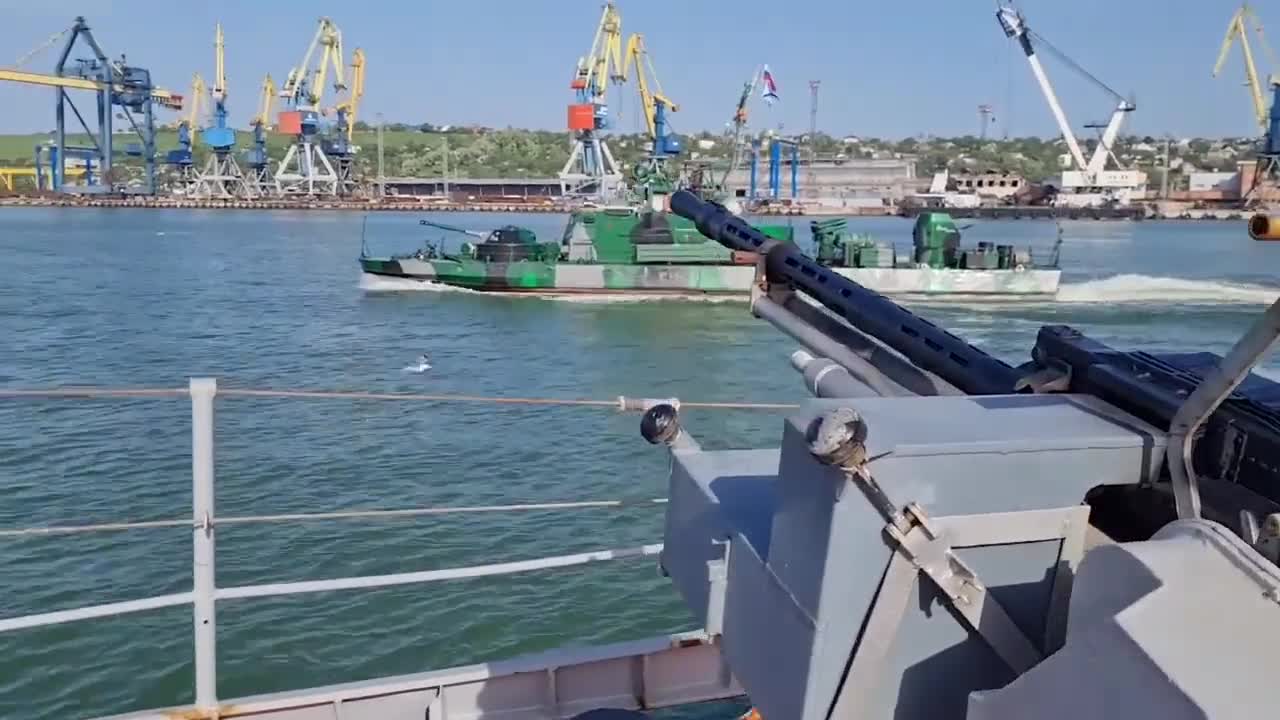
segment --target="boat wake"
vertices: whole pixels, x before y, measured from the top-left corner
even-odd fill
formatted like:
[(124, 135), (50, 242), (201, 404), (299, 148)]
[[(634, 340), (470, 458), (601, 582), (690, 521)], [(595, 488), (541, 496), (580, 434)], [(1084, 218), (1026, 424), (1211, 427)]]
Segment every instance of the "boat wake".
[(359, 288), (366, 292), (443, 292), (476, 293), (478, 291), (433, 282), (373, 275), (362, 272), (359, 283)]
[(696, 302), (717, 304), (724, 303), (747, 303), (749, 298), (745, 293), (739, 296), (718, 294), (712, 295), (701, 293), (680, 294), (664, 293), (649, 294), (637, 293), (618, 293), (616, 294), (585, 294), (537, 295), (541, 299), (560, 302), (583, 304), (641, 303), (666, 301), (685, 302)]
[(1064, 283), (1060, 287), (1054, 302), (1063, 303), (1099, 303), (1132, 304), (1163, 303), (1168, 304), (1270, 304), (1280, 297), (1280, 288), (1212, 280), (1195, 280), (1134, 274), (1123, 274), (1079, 283)]
[[(1136, 274), (1122, 274), (1109, 277), (1073, 283), (1062, 283), (1055, 297), (1028, 297), (994, 295), (987, 297), (932, 295), (912, 299), (927, 305), (978, 304), (1118, 304), (1268, 305), (1280, 297), (1280, 288), (1218, 280), (1197, 280)], [(517, 297), (578, 304), (601, 304), (658, 302), (745, 303), (748, 296), (695, 293), (568, 293), (484, 292), (432, 282), (362, 274), (358, 287), (367, 292), (445, 292)]]

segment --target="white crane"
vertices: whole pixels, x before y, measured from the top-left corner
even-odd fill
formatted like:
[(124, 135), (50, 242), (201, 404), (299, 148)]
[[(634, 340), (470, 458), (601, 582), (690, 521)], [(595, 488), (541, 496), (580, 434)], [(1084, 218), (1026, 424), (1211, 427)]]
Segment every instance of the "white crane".
[[(1021, 13), (1011, 6), (997, 6), (997, 18), (1006, 36), (1018, 41), (1044, 94), (1068, 148), (1072, 170), (1063, 170), (1057, 204), (1077, 206), (1094, 206), (1106, 203), (1128, 204), (1136, 195), (1145, 191), (1146, 174), (1137, 170), (1106, 170), (1108, 156), (1120, 164), (1111, 149), (1126, 117), (1136, 106), (1075, 63), (1037, 34), (1029, 29)], [(1036, 45), (1043, 46), (1115, 99), (1117, 105), (1091, 156), (1086, 159), (1036, 53)]]

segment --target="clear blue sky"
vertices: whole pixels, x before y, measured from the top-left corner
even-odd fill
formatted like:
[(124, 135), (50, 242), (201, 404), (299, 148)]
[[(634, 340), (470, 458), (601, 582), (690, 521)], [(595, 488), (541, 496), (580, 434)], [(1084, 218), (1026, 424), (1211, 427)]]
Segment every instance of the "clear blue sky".
[[(150, 68), (158, 84), (188, 93), (192, 72), (213, 75), (213, 23), (222, 21), (226, 38), (232, 120), (241, 128), (253, 112), (262, 75), (269, 71), (279, 83), (303, 54), (321, 14), (331, 16), (343, 31), (347, 52), (362, 46), (369, 60), (363, 119), (372, 120), (379, 111), (389, 121), (563, 128), (573, 64), (588, 49), (601, 6), (601, 0), (402, 0), (364, 3), (226, 0), (219, 2), (160, 2), (153, 0), (0, 0), (0, 65), (9, 65), (83, 13), (107, 53)], [(1056, 136), (1057, 130), (1023, 57), (997, 27), (993, 0), (918, 0), (914, 2), (841, 0), (619, 0), (624, 33), (643, 32), (666, 93), (681, 106), (673, 122), (678, 131), (724, 128), (742, 84), (758, 63), (769, 63), (779, 87), (780, 102), (771, 109), (753, 97), (752, 123), (799, 131), (808, 128), (808, 79), (821, 79), (819, 128), (828, 132), (897, 138), (924, 133), (946, 135), (976, 132), (978, 103), (994, 105), (1000, 134)], [(1213, 80), (1211, 71), (1227, 22), (1237, 3), (1232, 0), (1021, 0), (1030, 25), (1099, 78), (1138, 101), (1125, 131), (1153, 135), (1248, 135), (1254, 133), (1238, 47), (1222, 77)], [(52, 90), (1, 83), (0, 132), (41, 131), (53, 127)], [(1105, 95), (1047, 54), (1043, 59), (1074, 127), (1107, 119), (1112, 105)], [(611, 104), (625, 131), (639, 129), (635, 88), (612, 89)], [(1265, 25), (1280, 29), (1280, 8), (1257, 3)], [(24, 67), (49, 71), (55, 59), (48, 50)]]

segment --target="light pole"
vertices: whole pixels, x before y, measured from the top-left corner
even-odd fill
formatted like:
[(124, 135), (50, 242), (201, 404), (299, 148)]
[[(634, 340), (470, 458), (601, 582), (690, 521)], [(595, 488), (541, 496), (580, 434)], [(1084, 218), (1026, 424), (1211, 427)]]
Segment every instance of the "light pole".
[(377, 145), (378, 167), (379, 200), (385, 200), (386, 194), (386, 180), (384, 170), (384, 152), (383, 131), (384, 121), (382, 113), (376, 113), (377, 125)]

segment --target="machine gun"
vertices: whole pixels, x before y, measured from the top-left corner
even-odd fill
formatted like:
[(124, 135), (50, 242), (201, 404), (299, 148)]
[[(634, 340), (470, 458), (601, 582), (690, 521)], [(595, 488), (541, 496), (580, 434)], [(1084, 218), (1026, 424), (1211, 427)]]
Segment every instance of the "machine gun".
[(1223, 359), (1208, 353), (1169, 355), (1116, 351), (1067, 326), (1042, 327), (1028, 363), (1013, 367), (756, 230), (718, 205), (678, 191), (670, 207), (728, 248), (759, 254), (751, 309), (805, 347), (791, 358), (815, 398), (786, 420), (778, 450), (702, 451), (670, 404), (650, 408), (640, 426), (647, 441), (668, 446), (672, 461), (662, 566), (762, 717), (795, 720), (850, 718), (1118, 718), (1136, 714), (1184, 717), (1230, 716), (1269, 708), (1269, 680), (1249, 669), (1270, 657), (1280, 626), (1280, 386), (1249, 372), (1280, 335), (1280, 299)]
[[(1153, 354), (1140, 351), (1117, 351), (1066, 325), (1044, 326), (1040, 331), (1028, 362), (1015, 368), (906, 310), (889, 299), (831, 271), (793, 247), (775, 243), (717, 205), (679, 194), (672, 198), (672, 210), (694, 221), (702, 232), (733, 249), (754, 251), (763, 257), (763, 273), (753, 299), (753, 310), (881, 395), (898, 378), (915, 374), (909, 392), (920, 395), (957, 391), (972, 395), (1023, 393), (1070, 393), (1090, 395), (1121, 411), (1172, 434), (1180, 442), (1168, 453), (1165, 490), (1206, 478), (1199, 490), (1212, 497), (1206, 507), (1178, 511), (1183, 518), (1207, 513), (1214, 519), (1236, 525), (1246, 509), (1255, 519), (1244, 524), (1256, 527), (1257, 519), (1280, 511), (1280, 384), (1249, 372), (1280, 336), (1280, 301), (1271, 306), (1225, 363), (1213, 353)], [(1148, 535), (1170, 519), (1158, 508), (1147, 508), (1147, 520), (1134, 533), (1115, 528), (1122, 536)], [(842, 327), (793, 296), (803, 292), (849, 325)], [(885, 347), (897, 352), (896, 362), (886, 361)], [(830, 337), (815, 337), (814, 328), (823, 328)], [(1182, 502), (1200, 502), (1188, 496)]]

